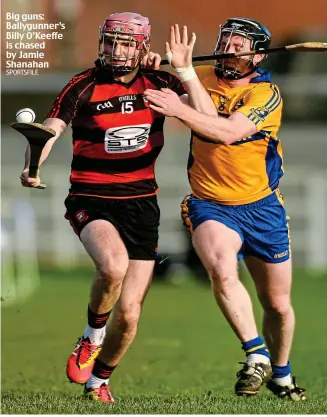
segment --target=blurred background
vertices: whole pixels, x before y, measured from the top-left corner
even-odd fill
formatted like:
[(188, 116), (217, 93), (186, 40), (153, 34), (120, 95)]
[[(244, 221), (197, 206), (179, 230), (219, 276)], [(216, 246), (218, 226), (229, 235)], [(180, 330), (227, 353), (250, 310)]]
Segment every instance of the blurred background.
[[(98, 27), (112, 12), (133, 11), (148, 16), (152, 25), (152, 50), (164, 55), (164, 46), (171, 23), (185, 24), (198, 35), (194, 55), (209, 54), (214, 50), (219, 26), (228, 17), (243, 16), (257, 19), (269, 28), (273, 36), (273, 46), (308, 41), (327, 41), (326, 0), (320, 0), (301, 3), (297, 0), (276, 0), (272, 2), (233, 0), (208, 0), (197, 2), (186, 0), (2, 0), (1, 183), (2, 189), (1, 218), (2, 292), (2, 389), (4, 393), (14, 392), (13, 397), (6, 397), (11, 405), (6, 411), (23, 413), (33, 406), (35, 413), (68, 412), (55, 397), (41, 403), (39, 397), (33, 402), (23, 396), (20, 409), (18, 391), (28, 395), (34, 392), (50, 392), (54, 394), (80, 395), (80, 388), (65, 382), (64, 366), (74, 341), (85, 327), (87, 303), (93, 265), (64, 216), (64, 200), (68, 192), (72, 145), (70, 127), (56, 144), (41, 171), (42, 181), (48, 184), (47, 190), (31, 190), (20, 186), (19, 176), (23, 167), (26, 139), (10, 128), (18, 109), (28, 107), (34, 109), (37, 121), (42, 122), (56, 96), (72, 76), (91, 66), (97, 57)], [(159, 254), (155, 278), (159, 282), (152, 286), (145, 304), (137, 339), (113, 378), (114, 391), (122, 395), (174, 395), (178, 393), (202, 393), (207, 413), (219, 413), (226, 408), (217, 409), (216, 401), (208, 404), (206, 394), (209, 390), (220, 395), (231, 395), (238, 361), (242, 358), (239, 344), (214, 302), (207, 277), (193, 251), (180, 219), (180, 202), (189, 191), (186, 168), (188, 156), (190, 132), (176, 120), (167, 119), (165, 126), (166, 144), (158, 160), (156, 168), (162, 217), (160, 231)], [(291, 358), (300, 386), (309, 387), (308, 408), (282, 409), (269, 402), (264, 409), (246, 402), (232, 402), (226, 413), (301, 413), (304, 409), (312, 415), (326, 410), (327, 386), (326, 349), (327, 235), (327, 55), (316, 53), (272, 54), (264, 64), (272, 71), (274, 82), (280, 87), (284, 101), (284, 116), (279, 136), (284, 148), (285, 175), (281, 182), (281, 188), (291, 220), (294, 272), (293, 300), (298, 324)], [(48, 40), (45, 54), (51, 69), (41, 70), (38, 76), (5, 76), (6, 38), (6, 12), (36, 14), (44, 13), (46, 22), (65, 22), (64, 40)], [(261, 310), (254, 294), (253, 284), (242, 266), (241, 276), (253, 297), (256, 317), (261, 319)], [(125, 414), (140, 412), (152, 414), (153, 409), (144, 408), (141, 400), (140, 407), (124, 408)], [(166, 408), (160, 412), (193, 412), (190, 407), (182, 409)], [(313, 397), (325, 398), (320, 409)], [(75, 413), (90, 414), (91, 406), (86, 410), (75, 409)], [(223, 352), (223, 362), (218, 352)]]
[[(304, 6), (298, 9), (296, 0), (278, 0), (261, 7), (262, 2), (254, 0), (248, 5), (241, 1), (206, 1), (205, 5), (179, 1), (125, 1), (83, 0), (3, 0), (2, 5), (2, 35), (6, 33), (5, 13), (44, 13), (45, 22), (65, 22), (64, 40), (46, 40), (45, 60), (50, 62), (50, 69), (39, 70), (39, 76), (4, 76), (6, 46), (6, 38), (2, 36), (2, 249), (9, 261), (7, 267), (17, 273), (26, 256), (32, 260), (32, 269), (39, 265), (54, 268), (70, 269), (90, 264), (79, 241), (64, 218), (64, 199), (67, 194), (72, 148), (70, 127), (56, 144), (42, 169), (42, 179), (49, 185), (45, 191), (22, 189), (18, 178), (23, 165), (25, 145), (24, 138), (9, 127), (18, 109), (30, 106), (36, 113), (37, 122), (43, 120), (53, 100), (72, 75), (92, 66), (97, 56), (97, 39), (98, 27), (108, 14), (119, 11), (136, 11), (149, 17), (152, 27), (152, 50), (164, 54), (164, 43), (171, 23), (185, 24), (198, 35), (194, 54), (207, 54), (213, 51), (219, 26), (228, 16), (245, 16), (257, 19), (269, 28), (273, 36), (273, 46), (313, 40), (326, 41), (326, 0), (314, 0), (314, 7)], [(284, 147), (285, 175), (281, 182), (281, 188), (291, 220), (294, 266), (300, 268), (323, 270), (327, 268), (327, 160), (326, 156), (327, 98), (327, 54), (311, 53), (282, 53), (270, 56), (264, 65), (272, 71), (275, 83), (279, 85), (284, 99), (284, 117), (279, 136)], [(204, 275), (180, 221), (180, 201), (189, 191), (186, 170), (190, 134), (187, 128), (176, 120), (168, 119), (165, 126), (166, 144), (158, 161), (156, 171), (160, 188), (159, 197), (162, 213), (159, 249), (161, 255), (170, 258), (158, 265), (157, 275), (167, 273), (170, 267), (181, 272), (185, 266), (193, 271), (199, 268), (197, 276)]]

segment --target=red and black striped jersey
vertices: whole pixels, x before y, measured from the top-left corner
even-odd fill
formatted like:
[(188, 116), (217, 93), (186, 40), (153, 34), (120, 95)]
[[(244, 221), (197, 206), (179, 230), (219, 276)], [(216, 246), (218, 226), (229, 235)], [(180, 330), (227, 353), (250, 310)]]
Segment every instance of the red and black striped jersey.
[(150, 109), (144, 101), (143, 96), (145, 89), (149, 88), (154, 89), (169, 88), (179, 95), (185, 94), (185, 90), (178, 78), (168, 72), (145, 69), (140, 69), (135, 78), (129, 84), (113, 80), (110, 72), (99, 67), (97, 63), (94, 67), (74, 76), (57, 97), (46, 118), (59, 118), (67, 124), (72, 123), (73, 141), (73, 156), (70, 180), (71, 184), (70, 193), (75, 194), (117, 198), (129, 198), (153, 195), (157, 192), (158, 187), (155, 178), (154, 165), (164, 143), (163, 130), (164, 116)]

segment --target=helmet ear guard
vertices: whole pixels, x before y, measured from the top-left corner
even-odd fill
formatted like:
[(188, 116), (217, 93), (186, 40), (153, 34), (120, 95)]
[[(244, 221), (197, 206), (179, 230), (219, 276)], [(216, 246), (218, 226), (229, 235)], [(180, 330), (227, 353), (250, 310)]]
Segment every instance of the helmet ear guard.
[[(267, 28), (255, 20), (246, 18), (230, 18), (222, 25), (221, 25), (215, 49), (215, 54), (219, 54), (222, 42), (224, 36), (229, 36), (229, 42), (233, 35), (239, 35), (251, 41), (251, 50), (268, 49), (271, 41), (271, 35)], [(225, 58), (217, 58), (215, 66), (215, 71), (218, 76), (223, 78), (236, 80), (241, 79), (255, 72), (261, 65), (268, 55), (265, 54), (264, 58), (259, 62), (255, 64), (253, 63), (254, 56), (247, 58), (235, 58), (235, 63), (242, 63), (245, 68), (244, 71), (239, 70), (241, 65), (235, 65), (235, 67), (227, 67)], [(247, 65), (243, 64), (246, 60)]]
[[(135, 70), (140, 64), (142, 58), (148, 51), (150, 43), (150, 37), (151, 27), (147, 18), (135, 13), (125, 12), (123, 13), (116, 13), (108, 16), (103, 25), (99, 26), (99, 36), (98, 57), (103, 68), (111, 70), (114, 75), (120, 76), (125, 75)], [(120, 41), (128, 43), (128, 51), (127, 56), (123, 56), (119, 65), (114, 65), (114, 52), (116, 43)], [(112, 43), (111, 47), (112, 47), (111, 53), (105, 53), (105, 44), (108, 39), (110, 39)], [(134, 52), (130, 57), (129, 51), (133, 48)], [(132, 65), (126, 65), (127, 61), (131, 61)]]

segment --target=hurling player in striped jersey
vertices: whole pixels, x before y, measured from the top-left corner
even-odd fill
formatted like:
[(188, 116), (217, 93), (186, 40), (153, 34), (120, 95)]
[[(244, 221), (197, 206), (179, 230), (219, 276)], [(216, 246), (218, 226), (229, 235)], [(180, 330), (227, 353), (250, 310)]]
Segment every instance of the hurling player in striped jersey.
[[(158, 243), (158, 232), (160, 213), (156, 195), (158, 188), (155, 178), (154, 165), (163, 145), (163, 126), (165, 117), (149, 108), (143, 96), (146, 88), (158, 89), (167, 87), (181, 96), (186, 92), (178, 78), (167, 72), (158, 70), (159, 64), (156, 55), (150, 52), (150, 26), (148, 18), (135, 13), (125, 12), (109, 15), (99, 30), (99, 43), (98, 58), (94, 66), (74, 76), (58, 95), (44, 123), (58, 134), (48, 142), (41, 156), (41, 164), (46, 159), (53, 145), (68, 125), (72, 123), (73, 145), (73, 155), (69, 194), (65, 201), (66, 217), (94, 263), (95, 271), (88, 308), (88, 321), (84, 330), (67, 362), (67, 376), (72, 383), (84, 384), (84, 394), (90, 399), (107, 403), (115, 402), (108, 386), (109, 378), (135, 337), (143, 302), (152, 278)], [(28, 178), (29, 152), (27, 148), (25, 167), (20, 179), (23, 186), (34, 187), (40, 184), (40, 178)]]

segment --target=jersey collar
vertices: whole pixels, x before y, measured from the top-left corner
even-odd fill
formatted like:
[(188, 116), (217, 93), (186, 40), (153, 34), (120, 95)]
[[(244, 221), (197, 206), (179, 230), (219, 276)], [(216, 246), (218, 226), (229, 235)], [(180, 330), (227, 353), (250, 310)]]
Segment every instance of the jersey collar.
[(271, 76), (270, 71), (259, 68), (256, 72), (257, 75), (251, 79), (250, 83), (268, 82), (271, 82)]

